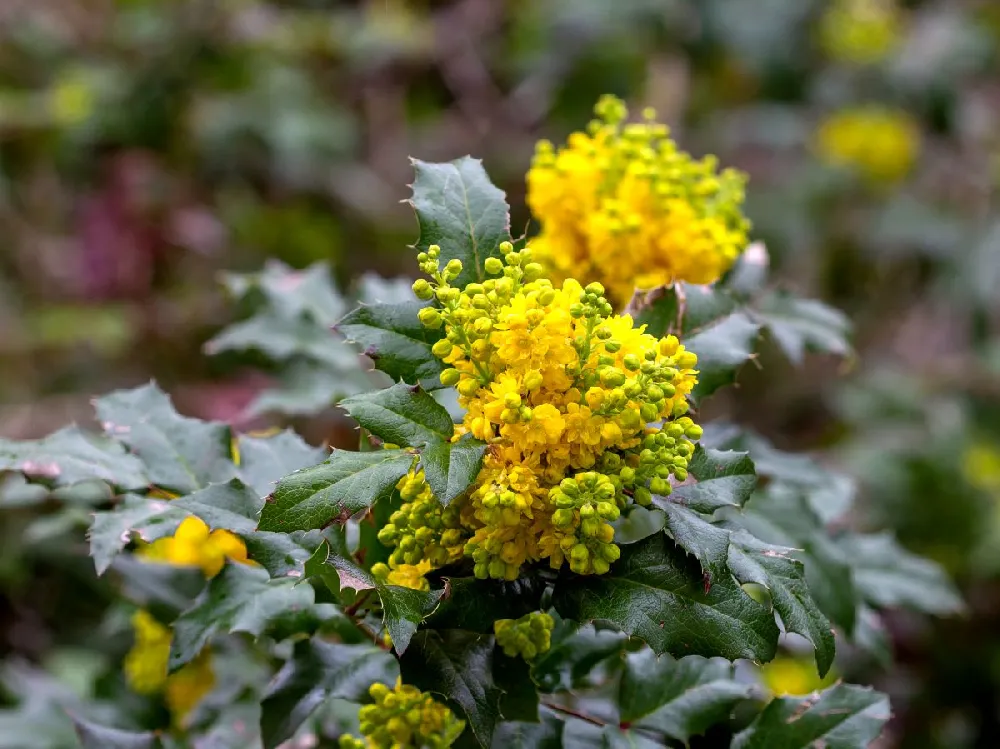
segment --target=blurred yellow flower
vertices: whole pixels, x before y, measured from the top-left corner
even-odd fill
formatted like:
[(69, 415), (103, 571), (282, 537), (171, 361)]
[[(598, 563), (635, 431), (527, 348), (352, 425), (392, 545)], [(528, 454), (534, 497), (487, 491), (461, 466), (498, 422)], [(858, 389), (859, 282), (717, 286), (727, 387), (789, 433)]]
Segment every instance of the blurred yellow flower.
[(94, 94), (90, 81), (84, 76), (78, 73), (70, 73), (60, 78), (49, 91), (48, 102), (49, 110), (56, 123), (64, 127), (70, 127), (81, 123), (89, 119), (95, 108)]
[(902, 14), (894, 0), (833, 0), (822, 17), (819, 27), (819, 41), (825, 52), (833, 59), (861, 65), (878, 62), (890, 54), (901, 41)]
[(180, 523), (173, 536), (159, 539), (139, 550), (138, 555), (148, 560), (183, 566), (200, 566), (207, 578), (213, 577), (221, 571), (227, 559), (244, 564), (254, 564), (248, 558), (245, 544), (239, 537), (227, 530), (219, 529), (210, 532), (209, 527), (199, 518), (192, 515)]
[(830, 116), (821, 123), (816, 134), (815, 146), (820, 159), (829, 165), (854, 169), (871, 183), (892, 184), (906, 177), (914, 165), (920, 151), (920, 135), (916, 121), (907, 112), (876, 106), (842, 110)]
[(775, 696), (796, 695), (805, 695), (824, 688), (835, 682), (837, 677), (832, 670), (824, 678), (820, 678), (814, 661), (811, 657), (779, 656), (761, 667), (761, 678), (764, 687)]
[(625, 123), (628, 113), (622, 100), (605, 95), (594, 109), (597, 116), (585, 132), (571, 133), (566, 146), (557, 149), (547, 141), (539, 142), (527, 180), (527, 203), (542, 229), (530, 246), (556, 283), (572, 277), (584, 283), (595, 280), (603, 284), (610, 301), (620, 309), (636, 288), (647, 289), (675, 281), (703, 284), (715, 282), (731, 265), (746, 246), (749, 223), (742, 213), (746, 175), (731, 169), (718, 170), (714, 155), (697, 160), (678, 148), (665, 125), (656, 124), (654, 111), (647, 109), (642, 123)]
[(1000, 449), (992, 444), (981, 442), (970, 447), (965, 451), (962, 461), (963, 474), (968, 482), (975, 487), (984, 491), (1000, 494)]

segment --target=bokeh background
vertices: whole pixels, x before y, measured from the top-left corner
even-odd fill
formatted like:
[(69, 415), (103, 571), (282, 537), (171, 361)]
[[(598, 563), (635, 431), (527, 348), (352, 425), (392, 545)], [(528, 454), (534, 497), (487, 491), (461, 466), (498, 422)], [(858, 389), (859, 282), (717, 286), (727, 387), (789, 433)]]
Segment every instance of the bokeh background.
[[(940, 621), (901, 613), (890, 617), (887, 635), (896, 663), (861, 657), (842, 665), (843, 676), (890, 691), (896, 715), (882, 745), (910, 749), (1000, 747), (1000, 155), (1000, 4), (992, 0), (628, 0), (370, 0), (5, 0), (0, 3), (0, 437), (36, 438), (70, 421), (89, 423), (92, 395), (156, 378), (185, 413), (230, 421), (244, 430), (293, 423), (315, 442), (355, 440), (329, 403), (364, 377), (324, 348), (326, 328), (354, 298), (399, 293), (366, 273), (391, 278), (413, 274), (409, 155), (432, 161), (474, 154), (509, 196), (515, 230), (531, 229), (524, 203), (524, 176), (538, 138), (560, 140), (585, 124), (600, 93), (615, 92), (636, 108), (654, 105), (684, 148), (749, 172), (748, 213), (770, 257), (773, 282), (844, 309), (854, 325), (854, 357), (808, 357), (797, 367), (768, 343), (734, 389), (715, 397), (705, 414), (745, 422), (784, 449), (810, 452), (857, 478), (858, 526), (895, 529), (905, 545), (942, 563), (962, 587), (968, 614)], [(83, 539), (89, 500), (77, 497), (56, 509), (9, 492), (0, 521), (0, 689), (11, 706), (26, 696), (86, 692), (106, 664), (95, 628), (111, 594), (93, 579)], [(287, 321), (275, 294), (290, 283), (308, 285), (302, 297), (322, 302), (290, 311), (316, 323), (291, 349), (258, 343)], [(13, 706), (3, 713), (0, 729), (38, 732), (42, 717)]]

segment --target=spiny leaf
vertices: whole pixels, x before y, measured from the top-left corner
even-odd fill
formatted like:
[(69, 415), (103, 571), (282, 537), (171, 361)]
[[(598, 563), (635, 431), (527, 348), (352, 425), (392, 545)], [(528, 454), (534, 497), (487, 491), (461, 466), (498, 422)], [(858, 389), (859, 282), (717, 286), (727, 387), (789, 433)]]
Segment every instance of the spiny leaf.
[(222, 572), (214, 578), (192, 607), (187, 610), (174, 622), (169, 665), (172, 672), (195, 658), (217, 633), (245, 632), (257, 637), (284, 618), (311, 607), (314, 601), (314, 589), (308, 585), (297, 585), (297, 580), (287, 578), (272, 580), (264, 569), (247, 565), (228, 563)]
[(510, 216), (504, 193), (493, 185), (479, 160), (465, 157), (446, 163), (429, 163), (414, 159), (415, 178), (411, 203), (416, 213), (421, 232), (416, 247), (424, 252), (432, 244), (440, 245), (442, 266), (455, 257), (462, 262), (463, 271), (453, 283), (460, 288), (471, 282), (487, 280), (484, 265), (486, 258), (500, 256), (499, 244), (510, 239)]
[(236, 476), (236, 467), (232, 461), (231, 446), (232, 435), (229, 427), (221, 423), (207, 422), (181, 416), (175, 411), (169, 397), (153, 383), (136, 389), (116, 391), (95, 401), (96, 411), (106, 433), (123, 442), (144, 462), (151, 482), (159, 487), (182, 494), (193, 492), (214, 482), (225, 482)]
[(151, 732), (136, 732), (100, 725), (87, 720), (77, 715), (69, 713), (83, 749), (154, 749), (161, 745), (156, 735)]
[(556, 621), (551, 637), (551, 648), (537, 657), (533, 663), (532, 676), (545, 693), (569, 692), (593, 686), (602, 676), (601, 668), (614, 670), (620, 667), (628, 638), (622, 631), (607, 629), (597, 629), (592, 625), (581, 625), (577, 622), (561, 618)]
[(398, 383), (388, 388), (347, 398), (339, 404), (358, 424), (386, 442), (400, 446), (415, 447), (449, 441), (454, 430), (454, 424), (447, 410), (421, 387)]
[(712, 524), (706, 517), (678, 505), (669, 502), (663, 504), (666, 515), (666, 524), (671, 536), (678, 545), (698, 560), (705, 574), (704, 583), (708, 587), (727, 573), (727, 558), (730, 542), (730, 532), (722, 527)]
[(39, 440), (17, 441), (0, 439), (0, 472), (13, 471), (21, 473), (30, 479), (41, 480), (60, 486), (66, 486), (82, 481), (99, 480), (125, 490), (138, 490), (146, 488), (151, 483), (140, 460), (126, 452), (118, 442), (84, 433), (75, 426), (67, 427)]
[(742, 312), (737, 312), (708, 327), (701, 330), (684, 341), (686, 348), (698, 355), (698, 381), (692, 394), (699, 400), (710, 395), (721, 387), (734, 383), (739, 369), (753, 357), (759, 325)]
[(428, 329), (421, 324), (417, 316), (419, 311), (426, 303), (414, 300), (409, 302), (362, 305), (346, 315), (335, 328), (348, 340), (359, 345), (365, 355), (372, 359), (376, 368), (394, 380), (421, 385), (427, 388), (440, 387), (439, 376), (445, 365), (431, 353), (431, 347), (441, 336), (441, 332)]
[(336, 371), (324, 364), (303, 359), (295, 359), (281, 366), (277, 374), (277, 386), (262, 391), (247, 408), (246, 412), (249, 417), (269, 413), (276, 413), (294, 416), (301, 415), (312, 416), (332, 406), (342, 397), (365, 390), (376, 384), (375, 373), (362, 371), (359, 361), (357, 368), (349, 371)]
[(763, 586), (769, 591), (774, 607), (781, 617), (786, 630), (801, 635), (813, 643), (819, 675), (824, 677), (832, 664), (835, 653), (835, 642), (830, 623), (816, 605), (806, 585), (803, 564), (791, 557), (791, 550), (765, 544), (744, 531), (732, 533), (732, 543), (729, 548), (728, 563), (734, 575), (743, 584), (753, 583)]
[(700, 656), (689, 656), (679, 659), (666, 655), (658, 656), (649, 649), (643, 649), (626, 657), (617, 701), (621, 708), (620, 720), (636, 727), (658, 731), (686, 745), (692, 736), (703, 734), (712, 725), (726, 721), (735, 706), (751, 696), (751, 685), (734, 681), (732, 664), (720, 658), (707, 659)]
[(873, 534), (846, 534), (837, 541), (852, 564), (857, 587), (866, 600), (876, 608), (901, 607), (937, 615), (955, 614), (965, 609), (964, 604), (941, 567), (930, 560), (916, 556), (902, 548), (889, 533)]
[(360, 363), (356, 350), (333, 335), (328, 325), (320, 325), (307, 317), (297, 318), (287, 318), (265, 312), (246, 320), (235, 323), (226, 328), (205, 344), (206, 354), (215, 355), (228, 351), (259, 351), (271, 360), (282, 362), (301, 357), (338, 372), (349, 372), (360, 368)]
[(167, 501), (128, 495), (118, 507), (111, 511), (96, 512), (88, 534), (90, 545), (90, 553), (94, 561), (98, 576), (102, 575), (108, 568), (114, 559), (130, 541), (134, 530), (146, 541), (154, 540), (148, 532), (152, 524), (162, 525), (168, 534), (188, 514)]
[(440, 696), (457, 705), (466, 718), (469, 728), (481, 746), (490, 748), (494, 731), (501, 718), (499, 709), (502, 691), (493, 681), (494, 636), (458, 630), (424, 630), (415, 634), (410, 646), (400, 660), (403, 681)]
[(212, 484), (185, 497), (170, 502), (171, 508), (182, 509), (198, 517), (213, 529), (226, 529), (241, 535), (252, 533), (257, 525), (257, 518), (265, 501), (255, 491), (238, 479), (234, 479), (224, 484)]
[(395, 651), (399, 654), (405, 653), (418, 626), (434, 609), (443, 594), (443, 590), (423, 591), (380, 583), (368, 572), (344, 556), (334, 553), (328, 559), (329, 568), (336, 572), (338, 581), (334, 589), (351, 588), (357, 591), (375, 590), (378, 595), (383, 608), (383, 621), (392, 639)]
[(492, 634), (494, 622), (499, 619), (517, 618), (537, 609), (545, 584), (535, 577), (523, 577), (512, 582), (492, 580), (480, 580), (473, 577), (449, 578), (446, 582), (445, 593), (427, 623), (429, 627), (436, 629), (461, 629)]
[(345, 303), (332, 281), (328, 264), (320, 262), (301, 270), (296, 270), (277, 260), (271, 259), (266, 262), (263, 271), (248, 274), (226, 273), (222, 275), (222, 282), (233, 296), (240, 300), (256, 294), (262, 303), (284, 317), (297, 317), (305, 313), (319, 324), (329, 328), (344, 311)]
[(611, 523), (614, 529), (614, 541), (618, 544), (630, 544), (644, 539), (662, 530), (666, 521), (666, 515), (663, 510), (655, 508), (647, 509), (638, 505), (633, 505), (623, 511), (619, 518)]
[(309, 531), (294, 531), (290, 533), (278, 533), (258, 531), (243, 536), (248, 552), (248, 556), (267, 570), (272, 577), (302, 577), (305, 573), (305, 564), (324, 542), (323, 532), (317, 530)]
[(324, 702), (332, 697), (361, 703), (367, 699), (369, 688), (376, 683), (393, 684), (398, 674), (398, 667), (394, 658), (385, 651), (371, 645), (343, 645), (312, 638), (297, 642), (292, 657), (277, 674), (269, 686), (261, 704), (261, 733), (265, 749), (272, 749), (291, 737), (302, 723)]
[(728, 506), (742, 507), (752, 493), (757, 481), (754, 463), (749, 458), (747, 453), (715, 450), (698, 445), (688, 467), (689, 474), (697, 479), (696, 483), (686, 484), (676, 488), (667, 500), (657, 499), (658, 504), (679, 503), (698, 512), (711, 513), (721, 507)]
[(755, 315), (766, 327), (791, 361), (797, 364), (801, 363), (807, 350), (844, 356), (851, 352), (848, 337), (851, 325), (843, 313), (816, 300), (802, 299), (786, 293), (777, 292), (762, 300)]
[(361, 453), (336, 449), (324, 463), (295, 472), (280, 481), (274, 493), (267, 501), (261, 514), (259, 530), (270, 531), (305, 530), (322, 527), (331, 521), (340, 520), (345, 521), (352, 515), (370, 506), (380, 498), (388, 495), (402, 476), (406, 474), (413, 462), (414, 456), (405, 450), (383, 450)]
[(319, 463), (330, 454), (326, 448), (315, 448), (309, 445), (291, 430), (284, 430), (272, 435), (264, 436), (240, 435), (237, 444), (241, 477), (262, 497), (270, 493), (279, 479), (295, 471)]
[(696, 562), (675, 546), (661, 533), (640, 542), (623, 547), (621, 558), (608, 573), (556, 585), (553, 602), (562, 616), (581, 621), (598, 620), (610, 622), (628, 634), (639, 637), (659, 653), (717, 655), (733, 660), (741, 658), (765, 662), (773, 657), (779, 633), (772, 613), (751, 598), (729, 578), (718, 579), (706, 590), (702, 572)]
[(438, 501), (445, 506), (466, 492), (479, 473), (486, 450), (486, 444), (465, 434), (459, 441), (430, 445), (421, 452), (420, 464), (424, 471), (425, 477)]
[(733, 738), (732, 749), (814, 749), (821, 746), (827, 749), (866, 749), (880, 734), (890, 715), (888, 699), (885, 695), (868, 688), (842, 684), (838, 684), (819, 693), (803, 697), (781, 697), (773, 700), (749, 727)]

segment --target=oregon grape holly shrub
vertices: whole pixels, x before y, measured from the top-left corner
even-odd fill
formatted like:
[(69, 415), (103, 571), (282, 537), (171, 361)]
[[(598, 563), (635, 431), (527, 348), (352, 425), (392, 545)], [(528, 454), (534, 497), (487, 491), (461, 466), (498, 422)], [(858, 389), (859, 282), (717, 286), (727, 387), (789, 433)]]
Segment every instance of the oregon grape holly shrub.
[[(794, 362), (810, 351), (847, 355), (846, 324), (837, 311), (766, 287), (767, 252), (747, 242), (751, 229), (742, 214), (744, 176), (682, 153), (650, 113), (631, 123), (620, 101), (605, 98), (593, 124), (562, 147), (541, 143), (528, 178), (528, 201), (541, 230), (535, 240), (512, 237), (506, 200), (473, 158), (438, 164), (416, 161), (412, 202), (420, 226), (413, 266), (420, 274), (407, 298), (359, 305), (327, 332), (328, 358), (314, 318), (337, 308), (327, 279), (265, 286), (273, 306), (309, 328), (310, 369), (329, 393), (338, 372), (352, 382), (340, 406), (362, 429), (359, 450), (314, 448), (289, 431), (239, 435), (225, 425), (182, 417), (154, 384), (95, 400), (101, 435), (71, 427), (34, 442), (0, 442), (0, 469), (20, 476), (56, 500), (77, 485), (103, 486), (105, 507), (94, 513), (88, 540), (97, 575), (112, 575), (123, 602), (115, 618), (122, 643), (119, 687), (129, 699), (74, 707), (71, 718), (85, 747), (503, 747), (866, 747), (891, 716), (887, 698), (871, 688), (840, 683), (830, 675), (838, 646), (889, 658), (878, 612), (900, 605), (942, 615), (962, 606), (936, 566), (906, 552), (888, 535), (848, 531), (852, 481), (730, 424), (701, 423), (698, 407), (754, 357), (758, 338), (769, 335)], [(344, 342), (353, 343), (392, 385), (359, 394), (360, 365), (345, 365)], [(297, 331), (285, 325), (260, 328), (262, 350), (291, 351), (279, 338)], [(249, 345), (251, 328), (221, 337), (226, 346)], [(811, 664), (780, 654), (808, 649)]]

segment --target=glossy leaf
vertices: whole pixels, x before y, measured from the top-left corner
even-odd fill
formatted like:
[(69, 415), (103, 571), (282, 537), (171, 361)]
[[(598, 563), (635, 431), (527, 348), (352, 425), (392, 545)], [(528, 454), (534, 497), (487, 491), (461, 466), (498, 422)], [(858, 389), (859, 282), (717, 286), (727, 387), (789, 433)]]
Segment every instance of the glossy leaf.
[(459, 441), (430, 445), (421, 452), (420, 461), (426, 479), (438, 501), (445, 506), (466, 492), (478, 475), (487, 447), (485, 443), (465, 435)]
[(678, 503), (698, 512), (711, 513), (720, 508), (728, 506), (742, 507), (752, 493), (757, 481), (755, 466), (746, 453), (711, 449), (698, 445), (688, 465), (689, 474), (697, 480), (677, 487), (667, 499), (657, 499), (658, 504)]
[(415, 248), (424, 251), (432, 244), (440, 245), (442, 267), (450, 260), (456, 258), (462, 262), (463, 270), (453, 284), (461, 288), (470, 282), (486, 280), (484, 264), (488, 257), (500, 257), (499, 244), (510, 239), (510, 218), (504, 192), (493, 185), (479, 160), (467, 156), (447, 163), (429, 163), (414, 159), (415, 178), (410, 202), (416, 213), (421, 233)]
[(775, 293), (762, 300), (755, 317), (761, 321), (791, 361), (797, 364), (801, 363), (807, 350), (844, 356), (851, 352), (848, 337), (851, 325), (843, 313), (816, 300), (802, 299), (786, 293)]
[(333, 521), (342, 522), (390, 493), (398, 481), (409, 469), (413, 461), (412, 453), (402, 450), (381, 450), (362, 453), (336, 449), (324, 463), (296, 472), (279, 481), (276, 490), (267, 500), (261, 514), (259, 529), (265, 531), (280, 531), (305, 530), (322, 527)]
[(212, 529), (220, 528), (229, 530), (241, 535), (252, 533), (257, 525), (257, 518), (264, 503), (257, 492), (238, 479), (234, 479), (226, 483), (210, 485), (187, 496), (171, 501), (170, 507), (187, 511), (201, 519)]
[(329, 449), (312, 447), (291, 430), (284, 430), (275, 434), (264, 436), (240, 435), (237, 442), (240, 474), (244, 482), (251, 486), (261, 498), (267, 495), (274, 489), (275, 483), (281, 478), (298, 470), (319, 463), (329, 455)]
[(447, 442), (455, 429), (451, 416), (429, 393), (418, 386), (398, 383), (388, 388), (347, 398), (340, 402), (340, 406), (360, 425), (385, 442), (399, 446), (419, 447), (424, 445)]
[(97, 724), (72, 713), (70, 713), (82, 749), (155, 749), (161, 745), (155, 734), (151, 732), (134, 732)]
[(697, 354), (698, 381), (692, 394), (698, 399), (709, 396), (721, 387), (734, 383), (739, 370), (754, 354), (759, 325), (741, 312), (737, 312), (706, 328), (702, 329), (684, 341), (686, 348)]
[[(173, 506), (166, 500), (152, 499), (130, 495), (125, 497), (122, 503), (113, 510), (96, 512), (88, 532), (90, 551), (98, 575), (104, 574), (115, 558), (131, 540), (134, 532), (145, 541), (152, 541), (156, 537), (170, 533), (187, 515), (181, 508)], [(154, 532), (158, 525), (164, 529), (163, 533)]]

